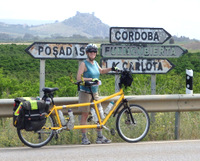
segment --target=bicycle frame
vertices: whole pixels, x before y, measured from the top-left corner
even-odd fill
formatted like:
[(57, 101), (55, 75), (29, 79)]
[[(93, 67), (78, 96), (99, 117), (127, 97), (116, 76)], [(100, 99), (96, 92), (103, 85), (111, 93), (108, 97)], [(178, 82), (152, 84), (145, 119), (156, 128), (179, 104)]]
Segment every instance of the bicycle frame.
[[(68, 105), (58, 106), (54, 105), (50, 112), (47, 116), (47, 117), (55, 111), (56, 116), (58, 123), (59, 126), (57, 127), (52, 127), (50, 128), (54, 130), (58, 130), (62, 128), (63, 128), (58, 114), (58, 110), (72, 108), (78, 107), (82, 107), (87, 106), (94, 105), (94, 106), (98, 119), (99, 122), (95, 124), (89, 125), (74, 125), (74, 128), (72, 129), (84, 129), (97, 128), (101, 128), (105, 125), (108, 120), (120, 103), (124, 98), (124, 94), (123, 89), (120, 89), (120, 91), (105, 98), (101, 99), (97, 101), (95, 100), (92, 101), (94, 102), (82, 103), (72, 104)], [(104, 119), (105, 120), (101, 120), (100, 115), (97, 104), (101, 103), (112, 98), (117, 97), (115, 96), (120, 96), (116, 103), (115, 103), (113, 107), (108, 114)]]
[[(112, 114), (114, 118), (117, 113), (116, 122), (116, 129), (120, 137), (125, 141), (132, 143), (137, 142), (141, 140), (145, 137), (149, 130), (150, 122), (149, 116), (145, 109), (139, 105), (133, 104), (129, 104), (128, 100), (123, 97), (125, 97), (122, 86), (124, 81), (120, 79), (122, 82), (119, 83), (120, 91), (116, 93), (101, 99), (95, 101), (92, 91), (90, 87), (98, 82), (87, 82), (81, 81), (74, 83), (79, 86), (84, 85), (90, 88), (90, 93), (92, 97), (93, 102), (81, 103), (77, 103), (73, 104), (56, 106), (53, 100), (54, 91), (58, 90), (58, 88), (43, 88), (44, 94), (42, 99), (48, 104), (51, 98), (53, 106), (50, 110), (46, 115), (47, 120), (41, 130), (35, 131), (28, 131), (25, 129), (17, 129), (17, 133), (21, 141), (26, 145), (34, 148), (43, 146), (47, 144), (54, 136), (58, 139), (58, 135), (62, 130), (83, 129), (100, 129), (104, 128), (109, 131), (113, 134), (114, 129), (109, 130), (105, 125), (109, 118), (110, 118)], [(74, 125), (73, 119), (70, 123), (70, 117), (66, 122), (66, 126), (62, 126), (61, 120), (59, 116), (60, 110), (65, 109), (71, 109), (79, 107), (82, 108), (86, 108), (83, 106), (94, 106), (97, 115), (98, 121), (93, 123), (81, 125), (78, 122)], [(111, 99), (117, 96), (117, 100), (112, 108), (109, 112), (104, 119), (101, 119), (98, 104)], [(127, 71), (123, 71), (121, 75), (124, 76), (120, 78), (126, 79)], [(125, 87), (130, 85), (125, 82)]]

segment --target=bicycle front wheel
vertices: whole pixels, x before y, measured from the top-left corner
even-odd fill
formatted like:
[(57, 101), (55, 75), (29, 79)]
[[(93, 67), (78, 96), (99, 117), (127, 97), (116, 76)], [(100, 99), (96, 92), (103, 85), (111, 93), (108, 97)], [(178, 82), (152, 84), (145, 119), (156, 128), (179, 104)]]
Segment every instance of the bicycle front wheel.
[[(130, 105), (130, 109), (131, 113), (129, 111), (127, 108), (123, 108), (119, 113), (117, 117), (116, 124), (116, 126), (119, 136), (124, 140), (131, 143), (140, 141), (141, 140), (145, 137), (148, 132), (150, 125), (150, 121), (149, 116), (145, 109), (142, 107), (138, 105)], [(133, 121), (131, 120), (131, 116), (132, 114), (133, 120)]]
[[(53, 127), (55, 124), (54, 118), (51, 114), (50, 116), (46, 118), (46, 122), (44, 126), (45, 128), (40, 129), (42, 130), (34, 131), (27, 131), (24, 129), (20, 129), (22, 130), (17, 129), (17, 132), (20, 140), (26, 145), (33, 148), (37, 148), (41, 147), (45, 145), (53, 138), (54, 132), (50, 127)], [(49, 129), (47, 128), (48, 126), (49, 128)]]

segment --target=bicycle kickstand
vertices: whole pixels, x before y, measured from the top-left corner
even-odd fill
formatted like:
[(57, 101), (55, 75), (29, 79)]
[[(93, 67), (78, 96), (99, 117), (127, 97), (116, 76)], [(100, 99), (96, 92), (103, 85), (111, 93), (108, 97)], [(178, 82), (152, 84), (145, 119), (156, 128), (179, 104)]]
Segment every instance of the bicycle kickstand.
[(113, 135), (114, 136), (116, 132), (115, 131), (113, 128), (111, 130), (105, 126), (103, 125), (102, 127), (111, 133), (111, 135)]
[(105, 125), (101, 126), (108, 131), (110, 131), (109, 127), (108, 129)]

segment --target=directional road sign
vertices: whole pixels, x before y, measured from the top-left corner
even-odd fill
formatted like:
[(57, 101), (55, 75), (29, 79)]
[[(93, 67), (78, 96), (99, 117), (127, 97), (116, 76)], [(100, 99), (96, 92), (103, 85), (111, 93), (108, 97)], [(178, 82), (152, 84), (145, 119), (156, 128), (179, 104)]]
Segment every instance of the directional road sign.
[[(169, 60), (165, 59), (101, 59), (101, 67), (104, 68), (110, 68), (114, 65), (113, 64), (117, 66), (118, 68), (122, 69), (126, 69), (130, 71), (135, 74), (164, 74), (168, 72), (172, 69), (174, 68), (174, 66)], [(114, 72), (109, 72), (112, 73), (116, 73)]]
[(85, 52), (86, 43), (66, 43), (48, 42), (35, 42), (30, 46), (25, 50), (25, 51), (33, 57), (39, 59), (86, 59), (87, 57), (86, 53)]
[(106, 44), (102, 44), (101, 47), (101, 56), (106, 58), (176, 58), (181, 56), (186, 53), (187, 53), (187, 50), (184, 49), (179, 46), (169, 45), (136, 45), (138, 46), (134, 45), (126, 44), (122, 45)]
[(153, 28), (129, 27), (111, 27), (110, 30), (110, 43), (138, 43), (140, 44), (145, 43), (158, 44), (162, 44), (166, 41), (171, 38), (171, 35), (166, 31), (162, 28)]

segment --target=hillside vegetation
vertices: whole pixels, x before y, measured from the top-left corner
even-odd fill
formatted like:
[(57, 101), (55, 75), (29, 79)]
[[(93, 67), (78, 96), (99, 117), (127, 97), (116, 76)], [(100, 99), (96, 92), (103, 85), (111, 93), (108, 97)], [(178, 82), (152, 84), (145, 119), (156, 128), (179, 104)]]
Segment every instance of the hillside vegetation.
[[(35, 97), (39, 95), (39, 70), (40, 60), (34, 59), (23, 50), (29, 46), (25, 45), (19, 45), (11, 44), (9, 45), (0, 45), (0, 98), (12, 98), (26, 96), (30, 96)], [(173, 70), (166, 74), (156, 75), (157, 82), (156, 86), (157, 94), (185, 94), (185, 69), (194, 69), (194, 93), (200, 93), (200, 80), (199, 82), (200, 74), (200, 52), (196, 52), (192, 53), (190, 52), (177, 59), (170, 59), (176, 66)], [(73, 96), (77, 96), (77, 87), (70, 82), (70, 73), (72, 73), (74, 79), (75, 79), (78, 66), (78, 60), (46, 60), (46, 86), (51, 87), (58, 87), (59, 91), (55, 95), (60, 97)], [(146, 141), (157, 140), (174, 140), (174, 132), (175, 116), (173, 112), (168, 112), (166, 113), (156, 113), (155, 117), (155, 121), (151, 123), (150, 131), (144, 140)], [(200, 122), (199, 112), (182, 112), (180, 122), (181, 122), (180, 129), (180, 139), (199, 139), (200, 133), (199, 121)], [(12, 124), (12, 118), (0, 118), (0, 147), (20, 146), (24, 146), (19, 139), (16, 132), (16, 128)], [(129, 95), (141, 95), (151, 94), (151, 88), (150, 84), (151, 76), (142, 74), (133, 74), (134, 80), (133, 85), (124, 92)], [(70, 144), (80, 144), (81, 141), (80, 130), (73, 130), (71, 131), (65, 131), (60, 134), (58, 139), (53, 139), (50, 143), (50, 145)], [(105, 96), (114, 93), (114, 88), (115, 84), (113, 75), (107, 75), (101, 75), (102, 85), (100, 87), (100, 95)], [(122, 142), (118, 135), (112, 136), (105, 129), (103, 132), (105, 136), (112, 140), (112, 142)], [(96, 129), (88, 130), (88, 137), (93, 144), (96, 138)], [(111, 117), (106, 126), (110, 128), (115, 128), (115, 118)], [(100, 55), (96, 60), (100, 61)]]
[[(0, 76), (1, 80), (0, 89), (0, 98), (11, 98), (19, 96), (37, 96), (39, 93), (39, 80), (40, 60), (33, 58), (24, 51), (29, 46), (25, 45), (18, 45), (12, 44), (10, 45), (0, 45)], [(193, 69), (194, 73), (194, 93), (199, 93), (200, 89), (198, 80), (200, 73), (200, 52), (192, 53), (189, 52), (183, 56), (177, 59), (169, 59), (176, 67), (169, 72), (170, 73), (157, 75), (157, 94), (185, 94), (185, 69)], [(55, 87), (59, 87), (60, 89), (57, 95), (61, 97), (64, 96), (75, 96), (77, 93), (76, 86), (72, 85), (70, 81), (70, 72), (75, 80), (78, 67), (78, 60), (46, 60), (46, 86)], [(136, 94), (136, 95), (143, 94), (151, 94), (150, 82), (151, 76), (142, 74), (134, 74), (134, 82), (131, 88), (126, 91), (131, 95)], [(100, 76), (104, 85), (100, 86), (100, 90), (103, 96), (114, 92), (114, 76), (109, 74)], [(98, 54), (98, 61), (100, 61), (100, 57)]]

